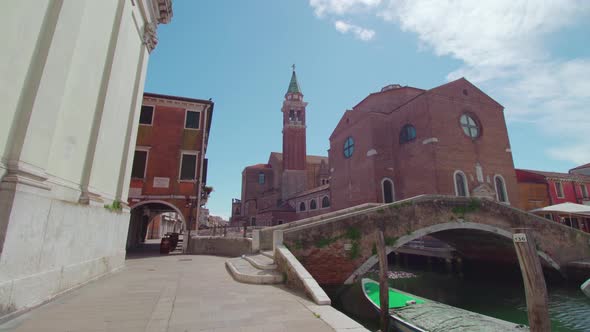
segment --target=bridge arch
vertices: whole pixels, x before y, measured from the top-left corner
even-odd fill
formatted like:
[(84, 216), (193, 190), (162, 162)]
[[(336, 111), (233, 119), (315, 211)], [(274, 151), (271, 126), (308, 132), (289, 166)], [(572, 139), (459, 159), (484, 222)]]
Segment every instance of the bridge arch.
[[(470, 248), (469, 240), (474, 238), (482, 242), (473, 241), (477, 244), (477, 255), (488, 257), (497, 252), (502, 253), (515, 253), (512, 237), (520, 229), (528, 229), (535, 241), (537, 253), (546, 264), (563, 273), (563, 267), (570, 262), (590, 258), (590, 235), (491, 200), (463, 197), (431, 195), (423, 195), (409, 199), (349, 213), (326, 219), (298, 225), (283, 231), (283, 242), (302, 263), (312, 276), (321, 284), (342, 284), (359, 274), (361, 267), (369, 265), (377, 231), (382, 230), (390, 251), (412, 240), (429, 234), (453, 245), (453, 241), (465, 248)], [(517, 262), (515, 255), (511, 254), (511, 260)], [(498, 259), (504, 259), (504, 255), (498, 254)]]
[(161, 200), (145, 200), (147, 201), (142, 201), (130, 206), (131, 212), (127, 236), (127, 241), (126, 248), (129, 249), (139, 247), (146, 237), (149, 223), (150, 223), (155, 215), (166, 212), (175, 212), (179, 217), (183, 226), (182, 228), (187, 229), (188, 226), (184, 215), (180, 209), (173, 204), (169, 202)]
[[(427, 235), (431, 235), (441, 231), (464, 230), (472, 230), (486, 232), (500, 236), (512, 242), (512, 237), (513, 233), (495, 226), (464, 221), (465, 222), (451, 222), (438, 224), (416, 230), (410, 234), (400, 237), (392, 246), (386, 246), (386, 255), (387, 255), (399, 248), (412, 241)], [(355, 282), (360, 277), (372, 268), (378, 261), (377, 254), (370, 257), (363, 263), (345, 280), (344, 284), (350, 284)], [(561, 273), (563, 272), (559, 264), (546, 253), (541, 250), (537, 250), (537, 253), (544, 263)]]

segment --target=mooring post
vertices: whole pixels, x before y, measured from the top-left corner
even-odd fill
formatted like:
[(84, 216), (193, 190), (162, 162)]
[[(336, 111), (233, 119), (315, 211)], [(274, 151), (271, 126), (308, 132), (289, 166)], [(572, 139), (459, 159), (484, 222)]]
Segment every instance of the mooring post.
[(550, 332), (551, 330), (548, 308), (548, 299), (546, 285), (540, 261), (537, 252), (534, 238), (528, 229), (514, 229), (513, 240), (519, 263), (524, 283), (530, 330), (537, 332)]
[(378, 231), (376, 235), (376, 247), (378, 255), (379, 263), (379, 273), (380, 305), (381, 312), (380, 317), (380, 322), (381, 332), (387, 332), (389, 325), (389, 300), (388, 293), (389, 295), (388, 277), (387, 279), (388, 266), (387, 257), (385, 249), (384, 236), (382, 231)]
[(247, 225), (244, 224), (243, 229), (243, 237), (246, 238), (247, 230)]
[(223, 237), (227, 237), (227, 225), (224, 225), (223, 228)]

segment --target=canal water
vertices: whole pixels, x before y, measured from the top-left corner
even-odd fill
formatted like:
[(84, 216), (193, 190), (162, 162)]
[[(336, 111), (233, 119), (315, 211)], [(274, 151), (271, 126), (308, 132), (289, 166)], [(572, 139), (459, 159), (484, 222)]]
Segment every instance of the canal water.
[[(494, 264), (478, 262), (463, 262), (460, 272), (456, 267), (451, 273), (443, 262), (427, 263), (426, 258), (413, 256), (402, 265), (396, 263), (392, 254), (390, 260), (390, 270), (397, 272), (404, 271), (416, 276), (411, 278), (389, 279), (390, 286), (428, 299), (519, 324), (528, 325), (526, 303), (519, 266)], [(547, 274), (546, 279), (548, 286), (550, 315), (552, 323), (552, 331), (570, 332), (575, 331), (590, 331), (590, 300), (580, 291), (578, 283), (567, 283), (557, 275)], [(327, 289), (334, 306), (359, 322), (372, 331), (378, 330), (378, 317), (375, 311), (364, 298), (359, 282), (353, 285), (341, 287), (337, 289)], [(378, 281), (378, 271), (370, 271), (365, 276)]]

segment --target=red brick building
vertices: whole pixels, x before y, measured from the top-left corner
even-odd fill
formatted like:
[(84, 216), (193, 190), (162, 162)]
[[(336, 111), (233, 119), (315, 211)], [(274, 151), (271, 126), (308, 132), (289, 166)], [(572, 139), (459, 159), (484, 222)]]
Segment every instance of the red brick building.
[(510, 204), (518, 204), (517, 188), (512, 156), (502, 106), (463, 78), (429, 90), (391, 85), (371, 94), (350, 110), (346, 111), (330, 137), (329, 157), (332, 170), (330, 183), (333, 209), (340, 209), (368, 202), (390, 202), (423, 194), (435, 194), (484, 197)]
[[(283, 154), (272, 153), (267, 163), (245, 167), (242, 181), (242, 197), (239, 204), (234, 202), (231, 220), (267, 225), (293, 220), (371, 202), (390, 202), (423, 194), (435, 194), (483, 197), (518, 206), (519, 196), (511, 151), (502, 106), (463, 78), (429, 90), (391, 85), (369, 95), (352, 109), (345, 112), (330, 137), (329, 157), (307, 156), (305, 169), (302, 164), (305, 148), (301, 147), (305, 134), (305, 103), (300, 107), (293, 107), (289, 98), (293, 98), (291, 87), (294, 81), (300, 96), (294, 72), (283, 108)], [(283, 158), (289, 165), (290, 169), (283, 169)], [(240, 217), (233, 213), (240, 210)]]
[(186, 229), (186, 223), (190, 221), (191, 229), (195, 229), (200, 207), (207, 202), (202, 190), (206, 183), (207, 163), (206, 154), (214, 106), (213, 101), (148, 93), (144, 93), (140, 117), (133, 163), (128, 203), (132, 209), (128, 246), (132, 246), (145, 237), (149, 221), (156, 215), (162, 212), (176, 212)]

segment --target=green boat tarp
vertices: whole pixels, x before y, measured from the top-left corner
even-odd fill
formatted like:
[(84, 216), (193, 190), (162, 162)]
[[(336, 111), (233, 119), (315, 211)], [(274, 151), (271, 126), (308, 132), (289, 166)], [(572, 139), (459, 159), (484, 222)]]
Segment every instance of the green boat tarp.
[[(391, 288), (389, 288), (389, 302), (390, 314), (397, 316), (403, 320), (412, 324), (426, 331), (434, 332), (453, 331), (451, 332), (466, 331), (493, 332), (502, 331), (509, 332), (513, 331), (518, 332), (529, 331), (528, 327), (487, 316), (419, 297)], [(363, 289), (368, 298), (378, 307), (380, 306), (379, 295), (379, 285), (376, 281), (364, 278)], [(415, 304), (408, 303), (408, 301), (415, 301)]]

